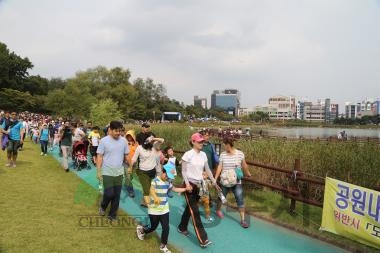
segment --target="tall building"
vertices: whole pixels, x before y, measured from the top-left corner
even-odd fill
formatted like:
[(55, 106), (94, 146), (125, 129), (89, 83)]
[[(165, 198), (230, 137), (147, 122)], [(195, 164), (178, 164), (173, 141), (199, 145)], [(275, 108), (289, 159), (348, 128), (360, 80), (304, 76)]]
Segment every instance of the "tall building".
[(275, 96), (269, 98), (269, 102), (268, 105), (272, 107), (271, 109), (272, 113), (274, 112), (273, 108), (275, 108), (276, 108), (277, 114), (276, 112), (273, 116), (274, 119), (280, 119), (278, 120), (285, 119), (294, 119), (296, 114), (296, 106), (295, 97), (291, 96)]
[(339, 115), (339, 104), (332, 104), (330, 99), (328, 98), (324, 100), (318, 100), (316, 104), (308, 101), (298, 101), (297, 104), (296, 114), (296, 118), (300, 120), (313, 121), (318, 121), (322, 122), (329, 123), (333, 122)]
[(325, 121), (326, 118), (325, 117), (326, 109), (324, 105), (324, 104), (321, 103), (321, 101), (316, 102), (318, 103), (306, 102), (305, 101), (304, 113), (304, 117), (303, 115), (304, 120), (309, 121)]
[(331, 104), (331, 110), (330, 119), (332, 123), (335, 119), (339, 118), (339, 104)]
[(358, 114), (360, 110), (361, 105), (359, 104), (361, 103), (356, 103), (346, 102), (345, 105), (345, 118), (347, 118), (354, 119), (358, 117)]
[(194, 106), (204, 108), (202, 109), (207, 109), (207, 98), (201, 98), (198, 96), (194, 96)]
[(265, 105), (261, 105), (257, 106), (254, 107), (253, 112), (263, 112), (268, 114), (270, 119), (274, 119), (274, 120), (278, 119), (278, 110), (277, 106), (266, 104)]
[(378, 100), (374, 102), (373, 107), (374, 107), (373, 111), (374, 109), (374, 114), (376, 115), (380, 115), (380, 99), (378, 99)]
[(234, 89), (226, 89), (224, 90), (216, 90), (212, 93), (211, 98), (211, 108), (221, 108), (225, 110), (230, 114), (237, 116), (240, 105), (240, 93), (238, 90)]
[(370, 98), (368, 98), (359, 103), (356, 103), (346, 102), (345, 107), (345, 117), (354, 119), (355, 118), (360, 118), (366, 116), (372, 116), (379, 115), (380, 113), (380, 99), (378, 98), (377, 100)]
[(360, 109), (357, 116), (358, 117), (360, 118), (364, 116), (371, 116), (375, 115), (375, 112), (373, 110), (373, 105), (375, 102), (375, 100), (373, 99), (365, 99), (367, 100), (363, 100), (360, 104), (357, 105), (360, 105)]

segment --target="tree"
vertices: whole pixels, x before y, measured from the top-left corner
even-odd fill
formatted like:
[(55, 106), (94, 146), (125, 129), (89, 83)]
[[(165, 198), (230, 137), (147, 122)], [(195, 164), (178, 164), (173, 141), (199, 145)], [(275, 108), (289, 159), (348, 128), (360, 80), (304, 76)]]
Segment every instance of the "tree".
[(35, 108), (37, 101), (36, 103), (36, 98), (32, 96), (29, 92), (24, 92), (7, 88), (4, 88), (0, 90), (0, 108), (9, 110), (24, 111), (29, 111)]
[(48, 91), (52, 91), (58, 89), (64, 89), (64, 88), (67, 83), (67, 81), (62, 79), (63, 78), (51, 78), (48, 83)]
[(46, 95), (48, 94), (49, 80), (38, 75), (36, 76), (31, 76), (25, 79), (23, 83), (23, 91), (31, 92), (29, 93), (32, 95)]
[(261, 111), (256, 111), (258, 112), (250, 113), (249, 115), (249, 119), (253, 121), (262, 123), (263, 122), (267, 122), (271, 119), (270, 118), (269, 114)]
[(30, 62), (28, 58), (22, 58), (14, 53), (15, 52), (10, 52), (6, 45), (6, 44), (0, 42), (0, 88), (9, 88), (21, 91), (23, 91), (23, 84), (25, 80), (28, 76), (28, 70), (33, 67), (32, 63)]
[(59, 89), (51, 91), (48, 95), (46, 101), (46, 106), (50, 111), (55, 113), (61, 116), (73, 119), (79, 119), (88, 118), (90, 111), (90, 106), (97, 101), (96, 100), (95, 97), (91, 95), (89, 88), (84, 86), (80, 86), (74, 82), (69, 81), (65, 88), (61, 90)]
[(93, 103), (91, 106), (90, 111), (90, 119), (93, 123), (93, 125), (96, 125), (100, 127), (107, 125), (110, 121), (115, 120), (120, 120), (122, 119), (122, 115), (121, 111), (117, 109), (117, 103), (111, 99), (107, 98), (102, 100), (97, 103)]

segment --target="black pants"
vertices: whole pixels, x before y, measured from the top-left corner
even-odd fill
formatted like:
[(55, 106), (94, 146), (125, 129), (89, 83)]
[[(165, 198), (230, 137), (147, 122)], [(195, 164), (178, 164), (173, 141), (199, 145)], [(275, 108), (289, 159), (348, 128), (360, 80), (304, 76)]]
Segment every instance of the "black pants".
[(42, 140), (40, 140), (41, 150), (42, 153), (47, 154), (47, 151), (48, 141)]
[(83, 142), (85, 146), (85, 155), (87, 156), (88, 149), (89, 145), (90, 144), (88, 140), (84, 140)]
[(178, 227), (181, 231), (183, 231), (187, 230), (187, 227), (191, 216), (192, 220), (194, 227), (195, 232), (199, 242), (203, 244), (208, 238), (207, 234), (205, 230), (201, 221), (198, 204), (200, 198), (199, 193), (199, 189), (196, 185), (192, 184), (191, 184), (193, 188), (192, 192), (190, 193), (186, 191), (184, 195), (187, 205), (182, 216), (181, 221)]
[(161, 223), (162, 230), (161, 237), (161, 244), (165, 245), (168, 243), (169, 229), (169, 213), (165, 213), (167, 214), (159, 215), (153, 215), (149, 214), (150, 222), (150, 227), (146, 226), (144, 226), (144, 233), (147, 234), (152, 232), (155, 231), (158, 226), (159, 223)]
[(103, 186), (104, 190), (103, 199), (101, 204), (101, 208), (105, 211), (108, 206), (110, 202), (111, 203), (111, 207), (109, 213), (109, 217), (111, 218), (115, 218), (119, 205), (121, 191), (123, 178), (123, 175), (121, 175), (116, 177), (108, 176), (103, 175)]

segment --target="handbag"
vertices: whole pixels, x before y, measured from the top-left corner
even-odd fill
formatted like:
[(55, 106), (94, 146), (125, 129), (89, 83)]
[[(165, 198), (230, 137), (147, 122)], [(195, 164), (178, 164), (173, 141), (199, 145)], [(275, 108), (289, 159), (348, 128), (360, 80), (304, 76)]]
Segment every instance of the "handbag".
[(235, 171), (237, 179), (240, 181), (243, 177), (243, 175), (244, 177), (243, 172), (240, 166), (238, 167), (236, 167)]
[(236, 173), (234, 169), (226, 169), (228, 170), (223, 170), (221, 174), (221, 184), (226, 187), (231, 187), (237, 184), (237, 177)]

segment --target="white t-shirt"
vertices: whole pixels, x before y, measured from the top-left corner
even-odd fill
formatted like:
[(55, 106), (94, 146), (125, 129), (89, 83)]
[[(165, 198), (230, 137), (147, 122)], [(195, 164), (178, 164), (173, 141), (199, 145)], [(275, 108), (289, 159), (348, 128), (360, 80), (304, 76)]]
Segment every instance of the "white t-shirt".
[(141, 145), (137, 147), (137, 148), (132, 159), (133, 163), (135, 163), (139, 158), (139, 169), (143, 170), (144, 171), (148, 171), (156, 168), (156, 170), (158, 169), (160, 162), (160, 157), (158, 153), (152, 149), (153, 150), (148, 150), (144, 149)]
[(74, 133), (73, 140), (73, 142), (80, 141), (82, 140), (82, 136), (83, 136), (85, 135), (83, 131), (81, 129), (77, 128)]
[(207, 156), (204, 151), (197, 152), (193, 149), (189, 151), (188, 151), (183, 155), (182, 160), (187, 163), (186, 168), (186, 175), (183, 175), (191, 182), (196, 182), (194, 183), (200, 182), (203, 178), (203, 172), (208, 161)]

